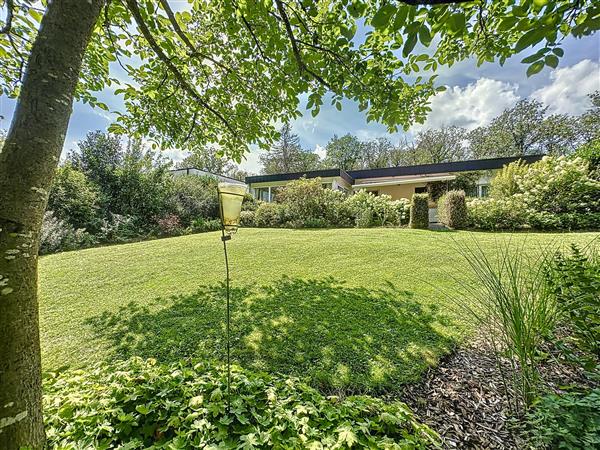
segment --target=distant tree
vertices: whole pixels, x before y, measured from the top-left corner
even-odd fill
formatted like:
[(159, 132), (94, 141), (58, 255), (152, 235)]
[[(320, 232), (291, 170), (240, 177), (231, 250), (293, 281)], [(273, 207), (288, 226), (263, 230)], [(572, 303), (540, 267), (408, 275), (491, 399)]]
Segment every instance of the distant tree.
[(206, 147), (192, 149), (191, 154), (176, 164), (176, 168), (195, 168), (217, 174), (226, 175), (237, 168), (228, 158), (221, 156), (215, 148), (210, 146), (204, 146)]
[(378, 138), (365, 142), (361, 147), (361, 159), (360, 157), (361, 168), (365, 169), (369, 169), (387, 167), (391, 166), (395, 148), (391, 141), (386, 138)]
[(93, 132), (88, 132), (85, 138), (78, 142), (79, 151), (72, 151), (68, 154), (67, 159), (77, 169), (81, 171), (87, 176), (89, 180), (99, 186), (106, 187), (114, 185), (115, 179), (115, 170), (122, 164), (123, 156), (120, 137), (116, 136), (98, 130)]
[(450, 126), (437, 129), (432, 129), (420, 132), (416, 137), (415, 142), (416, 147), (415, 151), (419, 164), (437, 163), (461, 160), (465, 159), (466, 153), (466, 148), (465, 143), (467, 134), (465, 129), (455, 126)]
[(390, 166), (399, 166), (414, 165), (419, 163), (419, 155), (417, 154), (417, 150), (413, 141), (408, 139), (406, 136), (403, 136), (396, 147), (395, 147), (391, 153), (390, 160)]
[(347, 134), (341, 137), (334, 135), (332, 139), (328, 142), (325, 148), (326, 152), (325, 165), (330, 168), (339, 168), (345, 170), (350, 170), (362, 168), (361, 159), (363, 152), (363, 148), (364, 144), (359, 141), (357, 137), (350, 134)]
[(244, 170), (239, 168), (240, 167), (236, 167), (226, 175), (237, 180), (241, 181), (245, 181), (245, 177), (252, 175), (250, 172)]
[(519, 101), (511, 108), (506, 109), (487, 126), (478, 128), (469, 134), (470, 150), (475, 158), (479, 158), (521, 155), (539, 153), (542, 137), (541, 125), (544, 120), (547, 109), (539, 101), (525, 99)]
[(545, 153), (550, 154), (569, 154), (585, 139), (580, 118), (575, 118), (568, 115), (547, 115), (547, 108), (535, 100), (524, 99), (517, 102), (515, 106), (506, 110), (492, 121), (490, 125), (478, 128), (469, 133), (470, 150), (474, 158), (510, 156)]
[(588, 96), (590, 100), (591, 106), (586, 112), (578, 118), (578, 126), (582, 144), (585, 144), (600, 139), (600, 91), (598, 90)]
[(313, 170), (319, 167), (319, 158), (317, 154), (313, 152), (303, 150), (300, 144), (298, 135), (294, 134), (289, 124), (284, 124), (280, 131), (280, 136), (276, 143), (272, 146), (266, 154), (261, 155), (259, 159), (263, 167), (263, 173), (268, 174), (294, 172)]

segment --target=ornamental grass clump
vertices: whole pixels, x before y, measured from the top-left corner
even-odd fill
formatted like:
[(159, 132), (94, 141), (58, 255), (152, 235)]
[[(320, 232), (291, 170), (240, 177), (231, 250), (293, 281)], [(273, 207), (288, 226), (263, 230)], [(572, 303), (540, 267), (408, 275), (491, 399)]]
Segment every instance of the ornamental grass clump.
[[(478, 243), (458, 248), (458, 252), (464, 257), (471, 269), (471, 276), (469, 280), (460, 282), (459, 292), (454, 298), (463, 311), (467, 312), (476, 321), (499, 361), (506, 358), (510, 366), (510, 370), (504, 370), (502, 364), (497, 364), (507, 387), (517, 394), (510, 405), (516, 413), (532, 403), (539, 391), (540, 381), (538, 368), (540, 347), (544, 340), (555, 328), (559, 315), (557, 307), (544, 276), (544, 271), (552, 254), (550, 246), (540, 249), (534, 253), (526, 252), (523, 245), (515, 246), (509, 242), (497, 244), (496, 252), (488, 253)], [(507, 398), (511, 396), (506, 388)]]
[(344, 398), (326, 397), (297, 379), (251, 373), (234, 368), (231, 387), (230, 412), (227, 412), (226, 372), (201, 364), (182, 362), (170, 365), (157, 364), (155, 360), (133, 359), (109, 366), (98, 366), (88, 371), (70, 371), (49, 376), (45, 381), (44, 411), (47, 438), (50, 448), (122, 448), (135, 449), (158, 448), (184, 449), (195, 448), (281, 448), (292, 449), (399, 448), (424, 449), (436, 445), (439, 439), (435, 432), (417, 421), (408, 407), (400, 402), (386, 402), (372, 397), (358, 396)]

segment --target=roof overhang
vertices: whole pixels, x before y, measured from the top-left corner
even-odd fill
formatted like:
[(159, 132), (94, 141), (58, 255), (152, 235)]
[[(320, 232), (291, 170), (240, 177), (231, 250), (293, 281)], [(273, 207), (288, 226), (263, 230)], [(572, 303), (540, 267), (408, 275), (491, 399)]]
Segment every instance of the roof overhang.
[(355, 184), (352, 186), (355, 190), (368, 188), (373, 187), (400, 185), (417, 183), (439, 181), (450, 181), (456, 179), (456, 176), (448, 174), (449, 175), (429, 176), (425, 176), (411, 177), (401, 178), (393, 180), (385, 180), (369, 182), (359, 183)]

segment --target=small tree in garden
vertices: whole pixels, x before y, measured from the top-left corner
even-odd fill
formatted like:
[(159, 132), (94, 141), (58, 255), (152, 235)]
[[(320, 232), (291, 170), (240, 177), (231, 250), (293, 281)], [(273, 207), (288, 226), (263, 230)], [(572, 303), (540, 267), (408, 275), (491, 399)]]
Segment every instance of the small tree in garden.
[(452, 190), (440, 198), (438, 202), (438, 216), (441, 223), (451, 228), (458, 229), (465, 228), (468, 224), (468, 218), (465, 191)]
[(410, 212), (410, 216), (409, 227), (423, 229), (427, 229), (429, 225), (429, 195), (425, 193), (421, 193), (419, 194), (414, 194), (412, 198)]

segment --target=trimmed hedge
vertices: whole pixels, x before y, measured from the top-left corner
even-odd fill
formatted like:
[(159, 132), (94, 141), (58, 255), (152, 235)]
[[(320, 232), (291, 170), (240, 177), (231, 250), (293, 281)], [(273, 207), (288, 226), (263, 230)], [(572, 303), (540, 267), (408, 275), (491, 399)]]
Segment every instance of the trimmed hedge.
[(469, 223), (465, 192), (461, 190), (451, 190), (439, 199), (438, 204), (438, 217), (441, 223), (453, 229), (459, 229), (467, 227)]
[(113, 365), (103, 365), (87, 370), (70, 371), (47, 377), (45, 381), (44, 410), (46, 430), (49, 448), (77, 449), (89, 448), (166, 449), (214, 448), (305, 448), (309, 449), (338, 448), (401, 448), (424, 449), (440, 443), (437, 434), (425, 425), (418, 422), (409, 408), (402, 402), (387, 402), (367, 396), (327, 397), (295, 378), (252, 373), (233, 368), (231, 384), (230, 413), (227, 407), (227, 371), (212, 368), (204, 363), (182, 362), (170, 365), (161, 365), (152, 360), (133, 359)]
[(414, 194), (412, 198), (411, 206), (410, 211), (410, 220), (409, 224), (410, 228), (427, 229), (429, 225), (429, 195), (425, 193), (419, 194)]

